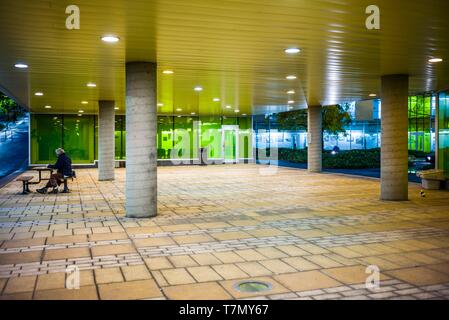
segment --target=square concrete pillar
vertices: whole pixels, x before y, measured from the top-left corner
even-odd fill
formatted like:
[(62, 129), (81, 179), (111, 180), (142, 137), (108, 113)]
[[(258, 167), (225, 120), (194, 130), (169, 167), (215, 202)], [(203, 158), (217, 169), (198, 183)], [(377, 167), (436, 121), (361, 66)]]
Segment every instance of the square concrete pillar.
[(157, 126), (157, 107), (156, 103), (157, 93), (156, 89), (157, 83), (157, 69), (155, 63), (140, 62), (126, 63), (126, 177), (126, 199), (125, 204), (126, 216), (138, 218), (147, 217), (152, 217), (157, 215), (157, 146), (156, 142)]
[(115, 104), (114, 101), (99, 101), (99, 135), (98, 142), (99, 140), (98, 153), (98, 180), (103, 181), (114, 180), (115, 156), (115, 138), (114, 134), (115, 128), (115, 112), (114, 108)]
[(318, 173), (322, 171), (322, 151), (323, 147), (322, 124), (322, 110), (321, 106), (309, 106), (308, 109), (308, 171), (311, 172)]
[(408, 91), (409, 75), (388, 75), (382, 77), (382, 82), (381, 97), (382, 101), (381, 118), (381, 125), (382, 129), (381, 136), (381, 200), (402, 201), (408, 200)]

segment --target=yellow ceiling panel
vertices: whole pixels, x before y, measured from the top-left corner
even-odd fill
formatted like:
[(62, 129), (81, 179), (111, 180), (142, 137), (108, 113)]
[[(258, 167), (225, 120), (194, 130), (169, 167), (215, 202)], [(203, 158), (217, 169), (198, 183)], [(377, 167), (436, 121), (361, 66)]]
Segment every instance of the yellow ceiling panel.
[[(158, 62), (158, 109), (161, 114), (241, 114), (275, 112), (289, 110), (287, 101), (292, 100), (294, 109), (316, 104), (329, 104), (366, 98), (369, 93), (379, 93), (381, 74), (410, 73), (410, 92), (437, 90), (449, 86), (449, 2), (445, 0), (394, 0), (376, 0), (381, 12), (381, 30), (367, 30), (365, 26), (365, 8), (372, 3), (362, 0), (161, 0), (157, 1), (141, 0), (79, 0), (81, 23), (79, 30), (67, 30), (65, 26), (65, 9), (72, 1), (58, 1), (0, 0), (0, 87), (34, 112), (76, 112), (82, 108), (87, 114), (98, 111), (98, 100), (115, 100), (120, 112), (125, 112), (125, 63), (133, 61)], [(105, 34), (115, 34), (120, 37), (120, 42), (113, 44), (103, 43), (99, 38)], [(287, 55), (282, 51), (288, 47), (299, 47), (302, 51), (297, 55)], [(20, 60), (30, 65), (29, 70), (18, 70), (12, 66)], [(437, 56), (446, 60), (439, 64), (429, 64), (428, 59)], [(286, 75), (297, 75), (297, 80), (285, 80)], [(204, 89), (199, 93), (192, 89), (199, 85)], [(172, 75), (163, 74), (162, 70), (174, 70)], [(85, 86), (90, 82), (96, 83), (95, 89)], [(44, 92), (44, 96), (38, 97), (33, 94), (38, 91)], [(287, 95), (287, 90), (294, 90), (295, 94)], [(89, 101), (83, 106), (80, 101)], [(53, 109), (44, 109), (49, 104)]]

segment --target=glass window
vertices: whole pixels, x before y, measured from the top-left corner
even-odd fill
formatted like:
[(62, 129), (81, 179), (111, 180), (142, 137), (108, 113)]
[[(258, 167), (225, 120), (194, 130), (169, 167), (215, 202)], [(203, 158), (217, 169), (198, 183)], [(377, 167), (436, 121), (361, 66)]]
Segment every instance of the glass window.
[(445, 170), (448, 175), (449, 173), (449, 92), (445, 92), (440, 94), (439, 99), (439, 152), (438, 154), (439, 168)]
[(55, 150), (63, 146), (62, 141), (62, 117), (55, 115), (47, 115), (31, 114), (31, 121), (30, 131), (31, 143), (30, 147), (31, 155), (31, 164), (43, 164), (54, 163), (56, 160)]
[(221, 117), (217, 116), (200, 116), (201, 126), (201, 147), (208, 149), (208, 159), (221, 159), (222, 157), (221, 142), (222, 138), (221, 125)]
[(171, 159), (171, 154), (173, 147), (173, 116), (158, 116), (157, 133), (157, 147), (158, 159)]
[(95, 154), (95, 123), (94, 116), (90, 115), (81, 116), (73, 115), (63, 115), (63, 122), (64, 129), (63, 134), (63, 147), (67, 154), (71, 159), (73, 163), (93, 163)]

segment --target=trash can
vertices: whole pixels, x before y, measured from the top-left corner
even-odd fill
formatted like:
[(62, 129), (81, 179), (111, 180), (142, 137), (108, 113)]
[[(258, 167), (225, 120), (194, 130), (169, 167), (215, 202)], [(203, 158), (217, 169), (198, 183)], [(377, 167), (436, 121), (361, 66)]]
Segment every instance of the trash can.
[(200, 148), (200, 165), (205, 166), (208, 164), (208, 149), (206, 148)]

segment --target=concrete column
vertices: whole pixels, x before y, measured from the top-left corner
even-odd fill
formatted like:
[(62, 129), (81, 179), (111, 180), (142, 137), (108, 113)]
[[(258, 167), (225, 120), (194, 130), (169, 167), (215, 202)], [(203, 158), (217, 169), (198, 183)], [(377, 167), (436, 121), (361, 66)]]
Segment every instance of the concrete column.
[(156, 85), (157, 87), (156, 67), (155, 63), (140, 62), (126, 63), (126, 177), (126, 200), (125, 204), (126, 216), (135, 218), (152, 217), (157, 215), (157, 147), (156, 142), (157, 126)]
[(381, 137), (381, 200), (402, 201), (408, 200), (408, 87), (409, 79), (408, 75), (388, 75), (382, 77), (381, 100), (382, 98), (381, 117), (381, 124), (382, 128)]
[(322, 171), (322, 148), (323, 144), (322, 129), (322, 110), (321, 106), (309, 106), (308, 109), (308, 171), (317, 173)]
[(439, 93), (437, 93), (436, 96), (436, 101), (435, 120), (435, 169), (439, 169)]
[(114, 135), (115, 125), (115, 118), (114, 101), (99, 101), (99, 128), (98, 165), (98, 180), (101, 181), (114, 180), (115, 156), (115, 139)]

